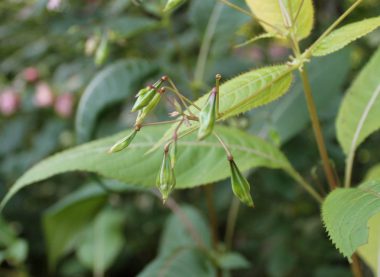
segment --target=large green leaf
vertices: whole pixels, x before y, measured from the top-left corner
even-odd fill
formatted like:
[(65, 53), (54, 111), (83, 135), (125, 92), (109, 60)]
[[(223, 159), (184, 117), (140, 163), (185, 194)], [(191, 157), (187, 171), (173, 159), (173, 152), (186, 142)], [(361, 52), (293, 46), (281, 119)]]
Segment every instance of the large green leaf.
[(323, 203), (322, 210), (322, 218), (329, 236), (340, 252), (350, 260), (353, 253), (361, 246), (367, 243), (368, 239), (368, 221), (380, 212), (380, 180), (373, 180), (364, 183), (356, 188), (337, 189), (330, 193)]
[(211, 234), (208, 226), (204, 218), (200, 215), (198, 211), (191, 207), (181, 207), (176, 213), (170, 216), (166, 223), (165, 228), (160, 241), (160, 249), (157, 257), (149, 264), (144, 269), (138, 276), (143, 277), (163, 276), (167, 277), (172, 276), (215, 276), (215, 271), (205, 252), (211, 249)]
[[(277, 101), (273, 102), (266, 106), (256, 109), (249, 113), (249, 116), (252, 121), (250, 125), (250, 130), (254, 133), (262, 135), (274, 130), (279, 134), (282, 143), (284, 143), (300, 132), (306, 127), (310, 120), (305, 99), (302, 82), (298, 75), (297, 75), (290, 91), (283, 97)], [(310, 64), (306, 65), (316, 105), (320, 115), (325, 113), (334, 107), (331, 105), (335, 99), (337, 103), (343, 88), (343, 84), (347, 76), (350, 67), (349, 60), (349, 50), (344, 50), (329, 56), (313, 59)]]
[[(282, 14), (279, 0), (246, 0), (246, 2), (255, 16), (263, 21), (259, 22), (268, 33), (276, 33), (278, 28), (282, 34), (286, 34), (287, 31)], [(282, 0), (291, 20), (295, 23), (293, 27), (298, 40), (305, 38), (309, 35), (313, 27), (314, 21), (314, 10), (312, 0)], [(271, 26), (265, 23), (263, 22), (269, 23)]]
[[(150, 154), (144, 155), (156, 142), (163, 134), (166, 126), (145, 127), (137, 135), (135, 139), (127, 149), (118, 153), (108, 154), (107, 151), (111, 145), (129, 132), (123, 132), (113, 136), (88, 143), (54, 155), (37, 164), (17, 180), (2, 202), (2, 207), (17, 192), (24, 187), (55, 175), (69, 171), (86, 171), (95, 172), (108, 178), (119, 180), (126, 183), (148, 187), (153, 187), (155, 183), (155, 178), (159, 169), (163, 154), (159, 151)], [(223, 148), (214, 137), (200, 142), (196, 140), (195, 136), (191, 135), (180, 140), (178, 144), (178, 159), (176, 167), (177, 188), (187, 188), (221, 180), (229, 176), (228, 162)], [(259, 138), (233, 128), (217, 127), (217, 131), (222, 138), (229, 146), (233, 154), (236, 154), (236, 161), (242, 171), (254, 167), (262, 166), (283, 169), (294, 175), (293, 169), (283, 154), (274, 146)]]
[(80, 245), (77, 251), (77, 255), (82, 264), (83, 264), (88, 268), (92, 269), (95, 275), (104, 275), (105, 271), (114, 263), (118, 255), (123, 248), (125, 243), (123, 232), (124, 214), (122, 211), (108, 209), (103, 211), (97, 216), (92, 224), (88, 227), (81, 240), (78, 244)]
[(86, 88), (85, 91), (80, 100), (78, 110), (76, 116), (76, 128), (77, 138), (79, 142), (86, 142), (91, 138), (98, 116), (107, 106), (123, 100), (135, 93), (138, 89), (144, 79), (156, 70), (156, 66), (150, 62), (144, 60), (134, 59), (135, 60), (120, 61), (110, 65), (98, 73)]
[[(224, 83), (220, 87), (220, 94), (219, 110), (221, 114), (220, 121), (247, 111), (251, 109), (259, 107), (269, 103), (283, 96), (288, 90), (292, 82), (293, 77), (292, 72), (293, 68), (286, 65), (277, 65), (254, 70), (248, 72), (240, 75)], [(166, 140), (172, 137), (172, 133), (175, 126), (174, 126), (166, 132), (166, 133), (151, 150), (154, 150)], [(194, 130), (198, 128), (198, 123), (195, 123), (190, 127), (183, 124), (179, 130), (179, 134)], [(209, 94), (205, 94), (194, 103), (199, 107), (203, 107), (209, 96)], [(194, 107), (189, 107), (196, 115), (198, 112)]]
[(352, 84), (345, 96), (338, 115), (336, 124), (337, 128), (337, 137), (344, 151), (348, 156), (353, 153), (358, 146), (372, 133), (380, 128), (380, 81), (378, 77), (379, 76), (380, 62), (380, 47)]
[(312, 51), (313, 56), (323, 56), (339, 50), (357, 39), (362, 37), (371, 32), (380, 26), (380, 17), (374, 17), (357, 22), (346, 25), (334, 31), (319, 42)]

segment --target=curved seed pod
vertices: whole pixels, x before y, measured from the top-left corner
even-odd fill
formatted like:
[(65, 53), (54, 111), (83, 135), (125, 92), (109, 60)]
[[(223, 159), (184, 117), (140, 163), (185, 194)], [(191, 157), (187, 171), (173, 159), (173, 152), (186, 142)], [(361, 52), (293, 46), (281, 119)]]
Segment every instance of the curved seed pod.
[(168, 13), (170, 13), (186, 2), (186, 0), (168, 0), (163, 11), (163, 12)]
[(109, 52), (109, 45), (107, 35), (103, 35), (103, 36), (98, 47), (97, 48), (95, 55), (95, 64), (99, 66), (103, 64), (106, 60), (108, 58)]
[(137, 130), (135, 129), (127, 136), (121, 139), (112, 146), (108, 151), (108, 153), (113, 153), (118, 152), (124, 149), (129, 146), (129, 145), (133, 140), (137, 132)]
[(169, 195), (173, 190), (175, 186), (176, 182), (176, 181), (173, 168), (171, 166), (171, 161), (170, 156), (167, 151), (165, 151), (161, 167), (158, 176), (157, 174), (156, 185), (160, 192), (162, 196), (163, 203), (164, 203), (168, 200)]
[(135, 97), (136, 98), (140, 97), (146, 94), (151, 88), (151, 86), (148, 86), (144, 88), (139, 90)]
[(215, 88), (214, 88), (211, 93), (207, 102), (200, 112), (199, 115), (199, 119), (200, 127), (198, 131), (198, 140), (202, 140), (212, 133), (215, 124), (216, 118), (216, 102), (217, 92)]
[(255, 207), (250, 193), (250, 185), (247, 180), (242, 174), (235, 163), (234, 160), (230, 160), (231, 180), (232, 188), (233, 192), (238, 199), (245, 204), (251, 207)]
[(141, 110), (140, 109), (136, 120), (136, 124), (142, 124), (143, 121), (148, 114), (157, 106), (161, 99), (162, 95), (161, 95), (164, 90), (165, 89), (161, 89), (158, 93), (157, 91), (155, 96), (154, 94), (154, 96), (148, 104), (148, 105)]
[(170, 149), (170, 155), (171, 163), (171, 167), (174, 168), (176, 162), (177, 154), (177, 141), (176, 138), (172, 144), (172, 147)]

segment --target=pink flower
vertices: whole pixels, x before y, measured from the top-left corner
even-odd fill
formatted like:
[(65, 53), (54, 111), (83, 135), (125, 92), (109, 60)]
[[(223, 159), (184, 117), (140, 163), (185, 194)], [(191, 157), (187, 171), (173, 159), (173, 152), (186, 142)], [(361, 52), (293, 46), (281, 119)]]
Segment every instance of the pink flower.
[(37, 69), (38, 68), (32, 67), (28, 67), (23, 70), (23, 76), (26, 81), (31, 82), (35, 82), (39, 77), (39, 73)]
[(6, 116), (7, 116), (11, 115), (15, 113), (19, 106), (19, 97), (17, 93), (12, 89), (7, 89), (0, 93), (0, 113)]
[(53, 105), (54, 100), (54, 96), (52, 91), (49, 85), (45, 82), (39, 82), (36, 87), (36, 90), (34, 96), (34, 104), (38, 107), (49, 107)]
[(277, 60), (284, 58), (288, 55), (289, 55), (289, 52), (287, 48), (277, 44), (271, 44), (269, 48), (269, 55), (272, 59)]
[(56, 99), (54, 107), (54, 108), (57, 114), (65, 118), (66, 118), (72, 115), (74, 103), (74, 98), (72, 94), (70, 93), (66, 93), (59, 95)]
[(61, 0), (49, 0), (47, 4), (46, 3), (46, 8), (49, 10), (54, 11), (59, 9), (61, 4)]

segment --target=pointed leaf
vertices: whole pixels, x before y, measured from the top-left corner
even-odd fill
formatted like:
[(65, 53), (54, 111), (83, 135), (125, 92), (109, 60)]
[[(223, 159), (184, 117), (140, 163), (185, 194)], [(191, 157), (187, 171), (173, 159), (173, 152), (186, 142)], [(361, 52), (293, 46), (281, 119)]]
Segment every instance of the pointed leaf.
[[(158, 151), (144, 156), (145, 152), (151, 148), (162, 135), (166, 128), (165, 126), (156, 126), (143, 128), (135, 139), (126, 150), (111, 155), (106, 152), (111, 144), (130, 132), (129, 130), (107, 138), (94, 141), (54, 155), (37, 164), (22, 176), (12, 187), (1, 204), (3, 205), (17, 192), (24, 187), (55, 175), (69, 171), (86, 171), (95, 172), (103, 176), (122, 181), (130, 184), (148, 187), (155, 187), (155, 179), (162, 160), (162, 152)], [(206, 141), (196, 141), (196, 136), (193, 134), (178, 141), (178, 156), (176, 167), (177, 188), (187, 188), (221, 180), (229, 176), (229, 167), (224, 150), (216, 138), (211, 137)], [(295, 174), (293, 169), (283, 154), (274, 146), (259, 138), (233, 128), (220, 126), (215, 129), (221, 137), (229, 146), (231, 150), (236, 156), (236, 162), (240, 164), (242, 171), (261, 166), (282, 169), (291, 174)]]
[(336, 30), (331, 33), (317, 44), (311, 53), (315, 56), (323, 56), (339, 50), (355, 40), (360, 38), (371, 32), (380, 26), (380, 17), (374, 17), (357, 22), (346, 25)]
[[(300, 40), (307, 37), (310, 33), (313, 27), (314, 21), (314, 10), (312, 0), (282, 0), (286, 9), (292, 20), (297, 19), (295, 21), (294, 28), (297, 40)], [(272, 25), (281, 30), (282, 34), (285, 34), (287, 31), (283, 18), (280, 7), (279, 0), (246, 0), (247, 5), (249, 6), (253, 14), (258, 18)], [(271, 26), (262, 22), (259, 22), (265, 30), (269, 33), (274, 33), (279, 32)]]
[(380, 213), (380, 180), (373, 180), (364, 183), (356, 188), (336, 189), (328, 195), (323, 204), (322, 209), (322, 216), (324, 224), (330, 238), (341, 253), (350, 260), (353, 253), (361, 246), (367, 243), (368, 239), (368, 221), (374, 216)]
[(379, 48), (352, 84), (345, 96), (340, 108), (336, 123), (337, 127), (337, 136), (341, 146), (347, 155), (354, 152), (356, 149), (370, 134), (379, 129), (380, 125), (380, 81), (378, 77), (379, 76), (380, 62), (380, 48)]

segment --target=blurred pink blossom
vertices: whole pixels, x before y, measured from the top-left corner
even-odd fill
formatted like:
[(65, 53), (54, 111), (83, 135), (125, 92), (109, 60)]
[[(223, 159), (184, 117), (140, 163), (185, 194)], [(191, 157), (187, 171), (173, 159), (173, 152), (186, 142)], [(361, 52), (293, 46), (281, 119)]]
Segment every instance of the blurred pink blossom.
[(57, 114), (65, 118), (66, 118), (72, 115), (73, 111), (74, 102), (74, 98), (72, 94), (70, 93), (66, 93), (59, 95), (56, 99), (54, 107), (54, 108)]
[(23, 76), (26, 81), (31, 82), (35, 82), (39, 77), (39, 73), (37, 68), (33, 67), (28, 67), (23, 70)]
[(46, 6), (47, 9), (52, 11), (57, 10), (59, 9), (61, 4), (61, 0), (49, 0)]
[(271, 44), (269, 48), (269, 55), (272, 59), (277, 60), (284, 58), (288, 55), (289, 55), (289, 51), (286, 47), (276, 44)]
[(49, 85), (45, 82), (39, 82), (36, 87), (36, 90), (34, 96), (34, 104), (38, 107), (49, 107), (53, 105), (54, 100), (54, 96), (52, 91)]
[(14, 114), (17, 110), (19, 106), (19, 95), (12, 89), (7, 89), (0, 93), (0, 113), (6, 116), (8, 116)]

